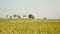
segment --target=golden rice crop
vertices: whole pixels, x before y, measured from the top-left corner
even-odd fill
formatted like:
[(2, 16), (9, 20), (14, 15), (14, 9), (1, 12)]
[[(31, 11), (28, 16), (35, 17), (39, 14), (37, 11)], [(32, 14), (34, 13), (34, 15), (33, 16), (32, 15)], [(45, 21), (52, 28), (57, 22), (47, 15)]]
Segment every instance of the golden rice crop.
[(49, 20), (48, 19), (46, 20), (37, 20), (39, 19), (35, 20), (31, 19), (32, 20), (26, 19), (0, 19), (0, 34), (60, 34), (60, 20), (51, 20), (53, 19)]

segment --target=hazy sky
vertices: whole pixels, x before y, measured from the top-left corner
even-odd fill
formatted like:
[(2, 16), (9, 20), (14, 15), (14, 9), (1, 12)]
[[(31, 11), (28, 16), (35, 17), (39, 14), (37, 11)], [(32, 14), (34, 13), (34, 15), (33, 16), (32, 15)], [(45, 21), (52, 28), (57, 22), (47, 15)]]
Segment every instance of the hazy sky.
[(32, 14), (37, 18), (45, 18), (43, 17), (52, 18), (59, 18), (60, 16), (60, 0), (0, 0), (0, 17), (6, 17), (7, 13), (9, 15), (17, 14), (18, 15), (24, 16), (22, 15), (27, 15), (31, 13)]

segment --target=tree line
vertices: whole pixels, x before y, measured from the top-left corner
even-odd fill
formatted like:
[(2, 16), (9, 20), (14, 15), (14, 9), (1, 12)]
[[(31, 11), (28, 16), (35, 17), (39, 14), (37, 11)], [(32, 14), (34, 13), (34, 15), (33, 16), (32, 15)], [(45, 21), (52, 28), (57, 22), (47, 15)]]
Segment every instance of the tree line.
[[(32, 14), (27, 15), (29, 16), (24, 15), (23, 18), (27, 18), (28, 17), (30, 19), (35, 19), (35, 16)], [(18, 19), (23, 17), (19, 16), (21, 15), (13, 14), (13, 16), (9, 16), (10, 19), (14, 18), (18, 18)]]

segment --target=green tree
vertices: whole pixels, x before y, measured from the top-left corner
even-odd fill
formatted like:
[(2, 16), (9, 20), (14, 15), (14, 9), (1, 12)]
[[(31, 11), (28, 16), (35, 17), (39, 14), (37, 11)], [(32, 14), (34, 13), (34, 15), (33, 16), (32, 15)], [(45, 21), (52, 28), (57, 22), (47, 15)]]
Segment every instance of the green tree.
[(46, 20), (48, 18), (43, 18), (43, 20)]
[(21, 18), (19, 14), (18, 17), (19, 18)]
[(34, 19), (34, 16), (32, 16), (32, 19)]
[(10, 20), (12, 17), (13, 16), (10, 16)]
[(15, 13), (13, 16), (14, 18), (18, 16), (16, 15)]
[(28, 15), (29, 19), (34, 19), (34, 16), (31, 14)]

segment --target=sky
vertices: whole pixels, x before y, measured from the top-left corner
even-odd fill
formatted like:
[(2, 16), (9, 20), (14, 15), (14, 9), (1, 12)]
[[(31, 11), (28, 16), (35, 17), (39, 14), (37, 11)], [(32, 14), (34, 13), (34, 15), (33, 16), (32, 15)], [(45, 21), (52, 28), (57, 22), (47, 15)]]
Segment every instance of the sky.
[(8, 16), (15, 14), (22, 16), (25, 15), (32, 14), (36, 17), (34, 18), (46, 18), (44, 17), (51, 19), (56, 19), (60, 18), (60, 0), (0, 0), (0, 17), (1, 17), (5, 18), (7, 14), (8, 15), (10, 15)]

